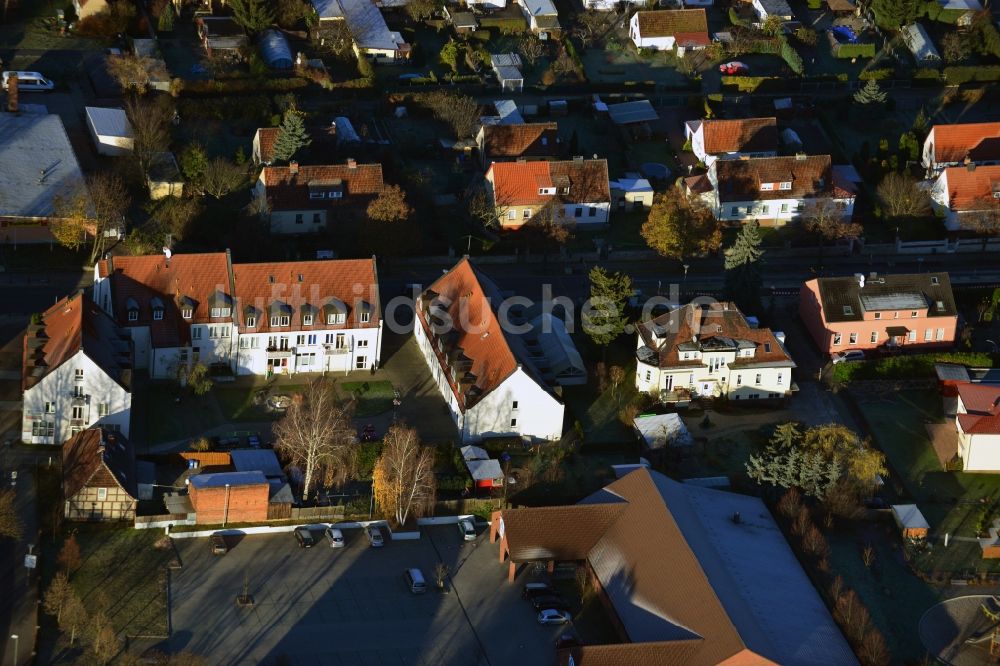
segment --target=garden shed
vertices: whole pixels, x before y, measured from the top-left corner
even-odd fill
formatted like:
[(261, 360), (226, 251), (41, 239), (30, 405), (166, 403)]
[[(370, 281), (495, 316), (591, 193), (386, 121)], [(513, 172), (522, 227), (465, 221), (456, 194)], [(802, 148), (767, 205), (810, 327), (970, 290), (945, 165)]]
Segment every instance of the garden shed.
[(920, 23), (912, 23), (901, 30), (904, 41), (913, 56), (917, 66), (935, 66), (941, 63), (941, 57), (926, 30)]
[(260, 50), (262, 58), (268, 67), (277, 70), (287, 70), (292, 68), (293, 62), (293, 56), (287, 40), (283, 34), (276, 30), (272, 29), (264, 32), (260, 39)]
[(929, 525), (916, 504), (906, 504), (904, 505), (892, 505), (891, 509), (894, 520), (902, 531), (903, 538), (926, 538), (929, 530)]
[(123, 109), (92, 107), (87, 106), (85, 110), (87, 126), (98, 153), (107, 156), (121, 156), (130, 153), (134, 147), (133, 131)]
[(516, 91), (520, 92), (523, 88), (524, 81), (523, 76), (520, 70), (522, 63), (520, 56), (515, 53), (504, 53), (500, 54), (490, 54), (491, 66), (497, 78), (501, 91)]
[(632, 420), (636, 431), (642, 438), (648, 450), (661, 449), (667, 446), (678, 447), (689, 446), (693, 444), (693, 439), (680, 416), (674, 413), (654, 415), (641, 415)]
[(172, 152), (158, 152), (153, 155), (147, 179), (151, 200), (158, 200), (170, 196), (182, 197), (184, 184), (177, 162)]
[(477, 489), (487, 489), (503, 485), (503, 472), (498, 460), (490, 458), (488, 453), (481, 447), (468, 445), (460, 448), (462, 455), (469, 473), (473, 480)]

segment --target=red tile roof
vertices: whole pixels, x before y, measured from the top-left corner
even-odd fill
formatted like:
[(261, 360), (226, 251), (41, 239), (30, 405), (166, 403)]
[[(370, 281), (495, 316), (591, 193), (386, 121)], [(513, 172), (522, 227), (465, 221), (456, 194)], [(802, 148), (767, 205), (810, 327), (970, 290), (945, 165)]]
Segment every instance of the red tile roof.
[[(257, 129), (257, 139), (260, 163), (267, 164), (273, 161), (273, 146), (280, 132), (281, 127), (270, 127)], [(309, 128), (308, 131), (312, 142), (306, 151), (314, 148), (320, 143), (324, 149), (333, 149), (336, 145), (336, 127), (332, 125), (320, 128)], [(299, 160), (300, 153), (296, 152), (296, 159)]]
[(121, 339), (118, 328), (110, 317), (81, 292), (75, 296), (63, 298), (42, 314), (42, 326), (30, 326), (23, 342), (22, 373), (22, 391), (30, 388), (81, 350), (110, 377), (129, 391), (131, 383), (131, 347), (129, 342)]
[[(112, 308), (121, 325), (131, 327), (150, 327), (153, 347), (169, 347), (186, 346), (190, 340), (190, 324), (216, 322), (222, 324), (231, 322), (231, 318), (211, 318), (210, 301), (222, 307), (232, 307), (232, 293), (228, 252), (198, 254), (175, 254), (169, 260), (163, 255), (127, 256), (114, 257), (99, 263), (100, 276), (111, 276)], [(154, 299), (158, 299), (164, 308), (163, 318), (159, 320), (153, 318)], [(129, 322), (127, 314), (130, 305), (138, 306), (138, 320)], [(182, 306), (192, 305), (192, 316), (189, 320), (182, 317)]]
[(962, 431), (972, 434), (1000, 434), (1000, 387), (989, 385), (970, 383), (962, 383), (958, 385), (958, 394), (967, 413), (957, 415), (957, 419)]
[(701, 359), (683, 360), (681, 346), (690, 346), (689, 351), (695, 350), (698, 346), (716, 339), (727, 339), (736, 343), (748, 343), (754, 347), (754, 355), (750, 357), (738, 357), (729, 367), (752, 367), (759, 364), (793, 363), (791, 358), (769, 328), (751, 328), (743, 315), (734, 304), (724, 302), (705, 305), (689, 304), (641, 324), (637, 327), (644, 344), (657, 354), (659, 368), (701, 367), (705, 362)]
[[(245, 333), (279, 332), (284, 333), (298, 331), (363, 328), (378, 328), (380, 320), (380, 307), (375, 259), (233, 264), (236, 303), (239, 331)], [(272, 306), (282, 306), (290, 317), (290, 325), (286, 327), (270, 327), (270, 313)], [(324, 306), (333, 306), (339, 310), (346, 309), (345, 323), (336, 325), (326, 324)], [(311, 311), (314, 317), (314, 326), (302, 325), (302, 315)], [(248, 313), (256, 318), (256, 326), (252, 328), (245, 326)], [(369, 322), (361, 323), (361, 313), (367, 310), (370, 314)]]
[[(473, 267), (467, 258), (463, 258), (457, 265), (431, 285), (421, 296), (417, 304), (417, 318), (432, 345), (439, 336), (443, 341), (444, 352), (435, 349), (439, 361), (463, 412), (503, 383), (518, 367), (518, 363)], [(463, 373), (456, 382), (450, 371), (449, 355), (456, 361), (463, 357), (470, 361), (467, 378), (477, 390), (468, 396), (462, 385)], [(440, 321), (445, 312), (452, 325), (438, 336), (433, 333), (434, 320)]]
[(778, 135), (776, 117), (726, 120), (702, 120), (704, 149), (707, 154), (730, 153), (740, 152), (745, 153), (776, 151), (778, 147)]
[(936, 125), (932, 128), (934, 159), (938, 163), (961, 162), (967, 157), (973, 160), (993, 160), (1000, 159), (1000, 122), (988, 122), (986, 123), (974, 123), (943, 125)]
[(555, 157), (559, 155), (558, 130), (557, 122), (532, 123), (505, 125), (483, 125), (483, 135), (482, 154), (487, 161), (494, 159), (512, 159), (522, 157)]
[(681, 36), (694, 37), (698, 43), (707, 45), (710, 41), (707, 33), (708, 29), (706, 11), (702, 8), (690, 9), (646, 11), (637, 12), (637, 19), (640, 35), (643, 39), (674, 36), (677, 41), (681, 41)]
[(968, 211), (987, 210), (1000, 207), (1000, 200), (994, 199), (994, 192), (1000, 192), (1000, 165), (994, 166), (978, 166), (971, 170), (967, 166), (946, 168), (942, 177), (946, 177), (949, 208), (958, 212)]
[[(133, 498), (137, 499), (136, 467), (133, 447), (120, 433), (106, 431), (99, 427), (92, 427), (78, 433), (65, 442), (62, 447), (63, 469), (63, 494), (68, 499), (72, 497), (93, 480), (95, 487), (111, 487), (115, 483)], [(103, 468), (108, 473), (96, 477)]]
[[(851, 193), (842, 191), (835, 187), (832, 172), (832, 163), (829, 155), (752, 158), (716, 161), (711, 168), (716, 171), (720, 202), (733, 202), (820, 197), (848, 197)], [(791, 189), (780, 190), (781, 182), (791, 182)], [(772, 183), (772, 189), (762, 191), (760, 186), (765, 183)]]
[[(538, 205), (554, 201), (569, 203), (597, 203), (610, 201), (607, 161), (603, 159), (590, 160), (549, 161), (492, 163), (486, 176), (492, 179), (495, 199), (500, 206)], [(540, 188), (556, 188), (556, 195), (540, 194)]]
[[(317, 210), (345, 204), (366, 202), (381, 191), (384, 184), (381, 164), (359, 164), (353, 167), (348, 165), (326, 165), (264, 166), (261, 176), (266, 189), (267, 198), (273, 210)], [(339, 199), (310, 199), (310, 185), (328, 188), (336, 185), (342, 188), (343, 196)]]

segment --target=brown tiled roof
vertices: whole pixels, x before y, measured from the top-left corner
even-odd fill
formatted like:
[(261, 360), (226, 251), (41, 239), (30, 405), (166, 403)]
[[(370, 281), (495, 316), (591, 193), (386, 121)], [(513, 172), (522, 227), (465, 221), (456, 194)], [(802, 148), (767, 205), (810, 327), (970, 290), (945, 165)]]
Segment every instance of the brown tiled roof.
[(703, 35), (707, 44), (708, 39), (707, 30), (708, 30), (706, 13), (703, 8), (690, 9), (647, 11), (637, 12), (639, 30), (642, 38), (650, 38), (676, 36), (682, 33), (695, 33)]
[(63, 298), (43, 313), (41, 326), (30, 326), (24, 340), (22, 358), (22, 391), (30, 388), (81, 350), (110, 377), (129, 391), (131, 384), (131, 343), (122, 338), (114, 321), (99, 308), (97, 304), (80, 292), (75, 296)]
[[(711, 168), (716, 170), (720, 202), (727, 202), (820, 197), (847, 196), (848, 193), (838, 193), (834, 187), (830, 155), (809, 156), (767, 157), (716, 161)], [(760, 189), (762, 183), (773, 183), (773, 189), (764, 191)], [(791, 182), (791, 190), (780, 190), (781, 182)]]
[[(626, 508), (625, 501), (605, 504), (584, 504), (504, 510), (502, 516), (511, 559), (516, 562), (544, 561), (552, 559), (562, 561), (585, 560), (595, 545)], [(552, 526), (560, 526), (555, 531)]]
[[(297, 173), (293, 173), (294, 168), (289, 166), (265, 166), (261, 175), (272, 210), (316, 210), (344, 204), (365, 202), (380, 192), (384, 186), (381, 164), (358, 164), (353, 167), (346, 165), (297, 165)], [(326, 186), (337, 184), (343, 188), (343, 197), (339, 199), (310, 199), (310, 183)]]
[(967, 166), (957, 167), (952, 167), (945, 169), (941, 177), (946, 178), (949, 207), (954, 211), (963, 212), (990, 210), (1000, 208), (1000, 200), (994, 199), (994, 192), (1000, 191), (1000, 165), (993, 166), (978, 166), (971, 170)]
[(704, 120), (702, 124), (703, 130), (705, 152), (709, 154), (742, 152), (746, 153), (776, 151), (778, 147), (778, 134), (776, 120), (773, 116), (769, 118), (757, 118), (726, 120)]
[(686, 188), (693, 194), (703, 194), (712, 191), (712, 186), (710, 181), (705, 174), (701, 174), (693, 176), (685, 177), (683, 182)]
[[(336, 127), (332, 125), (319, 128), (314, 127), (307, 129), (312, 142), (307, 148), (296, 153), (296, 160), (302, 163), (300, 153), (307, 153), (320, 145), (325, 149), (333, 149), (336, 144)], [(280, 131), (280, 127), (270, 127), (257, 129), (257, 139), (260, 162), (266, 164), (273, 161), (273, 148)]]
[(483, 125), (483, 154), (486, 159), (511, 159), (521, 157), (555, 157), (559, 155), (558, 132), (557, 122), (502, 125)]
[[(380, 319), (380, 307), (375, 259), (258, 263), (233, 265), (236, 301), (236, 313), (240, 332), (247, 333), (278, 332), (285, 333), (297, 331), (363, 328), (378, 328)], [(346, 309), (345, 323), (338, 325), (327, 324), (324, 312), (326, 305)], [(271, 328), (269, 315), (272, 307), (284, 309), (290, 317), (290, 326)], [(302, 326), (302, 315), (310, 311), (314, 314), (314, 326)], [(252, 329), (245, 326), (250, 307), (257, 325)], [(369, 322), (361, 323), (361, 313), (367, 309), (370, 314)]]
[[(925, 274), (888, 274), (866, 279), (864, 288), (860, 287), (859, 278), (851, 276), (817, 278), (824, 322), (862, 321), (866, 312), (860, 296), (890, 297), (895, 296), (914, 296), (926, 303), (927, 317), (956, 317), (957, 311), (948, 273), (929, 273)], [(910, 310), (910, 307), (900, 307), (896, 309)], [(849, 313), (844, 312), (845, 305), (849, 308)], [(887, 324), (891, 325), (893, 320), (887, 320)], [(938, 302), (942, 304), (942, 308), (937, 307)]]
[(963, 432), (974, 434), (1000, 434), (1000, 387), (980, 384), (964, 383), (958, 385), (958, 394), (967, 413), (957, 415), (957, 419)]
[[(222, 301), (231, 306), (232, 294), (228, 252), (198, 254), (175, 254), (169, 260), (163, 255), (121, 256), (101, 261), (98, 269), (101, 276), (111, 276), (113, 310), (120, 325), (130, 327), (150, 327), (153, 347), (174, 347), (187, 345), (190, 340), (190, 324), (216, 322), (220, 324), (231, 323), (231, 318), (211, 318), (210, 302)], [(154, 298), (165, 306), (162, 320), (153, 319)], [(127, 314), (130, 303), (138, 305), (138, 320), (130, 322)], [(192, 304), (192, 317), (186, 321), (181, 315), (182, 304)]]
[[(105, 430), (99, 427), (92, 427), (78, 433), (65, 442), (62, 447), (63, 465), (63, 485), (64, 497), (70, 498), (86, 486), (109, 487), (113, 483), (118, 485), (134, 499), (137, 499), (136, 467), (133, 446), (119, 433)], [(98, 474), (103, 470), (108, 473), (104, 475)]]
[(640, 324), (637, 329), (645, 345), (657, 353), (660, 368), (702, 367), (704, 360), (683, 360), (681, 346), (710, 344), (715, 339), (724, 339), (755, 348), (753, 357), (743, 358), (739, 357), (729, 366), (734, 367), (749, 367), (763, 364), (792, 363), (792, 359), (769, 328), (752, 328), (734, 304), (723, 302), (704, 305), (689, 304)]
[[(416, 316), (432, 344), (435, 337), (432, 327), (433, 309), (438, 306), (447, 314), (452, 325), (450, 330), (442, 332), (441, 336), (445, 343), (444, 353), (435, 350), (461, 409), (466, 410), (498, 386), (517, 369), (518, 363), (483, 289), (475, 270), (467, 258), (463, 258), (456, 266), (432, 284), (418, 300)], [(463, 356), (471, 361), (469, 372), (476, 388), (475, 396), (467, 396), (450, 374), (448, 354), (455, 358)]]
[[(520, 162), (507, 162), (493, 163), (488, 171), (492, 174), (495, 200), (502, 206), (535, 205), (556, 201), (567, 203), (597, 203), (610, 201), (610, 190), (607, 161), (603, 159), (583, 160)], [(539, 188), (557, 188), (557, 195), (539, 195)], [(565, 194), (560, 193), (567, 185), (570, 190)]]
[(962, 162), (967, 156), (974, 161), (1000, 160), (1000, 122), (987, 122), (985, 123), (975, 123), (940, 125), (933, 126), (933, 147), (935, 161), (939, 163)]

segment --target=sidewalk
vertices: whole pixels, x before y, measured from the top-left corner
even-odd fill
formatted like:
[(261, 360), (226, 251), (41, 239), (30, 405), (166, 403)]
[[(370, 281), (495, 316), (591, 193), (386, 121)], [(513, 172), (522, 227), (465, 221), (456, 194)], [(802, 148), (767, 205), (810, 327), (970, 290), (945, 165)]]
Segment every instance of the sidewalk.
[[(0, 642), (0, 663), (20, 665), (33, 663), (38, 619), (38, 587), (37, 570), (30, 571), (24, 567), (24, 557), (28, 552), (28, 544), (38, 544), (38, 533), (34, 466), (18, 455), (11, 464), (11, 452), (7, 448), (4, 453), (3, 480), (5, 487), (9, 482), (11, 469), (17, 471), (16, 495), (16, 507), (24, 528), (22, 540), (13, 547), (5, 542), (0, 553), (0, 629), (5, 631)], [(16, 661), (14, 654), (15, 646), (14, 635), (18, 635)]]

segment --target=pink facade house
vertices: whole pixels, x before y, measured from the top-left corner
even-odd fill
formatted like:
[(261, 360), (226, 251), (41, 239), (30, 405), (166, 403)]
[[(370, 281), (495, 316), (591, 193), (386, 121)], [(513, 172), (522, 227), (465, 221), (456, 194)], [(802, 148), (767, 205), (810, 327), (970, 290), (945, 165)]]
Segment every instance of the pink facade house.
[(888, 352), (952, 347), (956, 341), (958, 318), (955, 303), (947, 273), (900, 275), (858, 275), (846, 277), (817, 278), (804, 283), (800, 291), (800, 316), (820, 350), (827, 355), (850, 350)]

